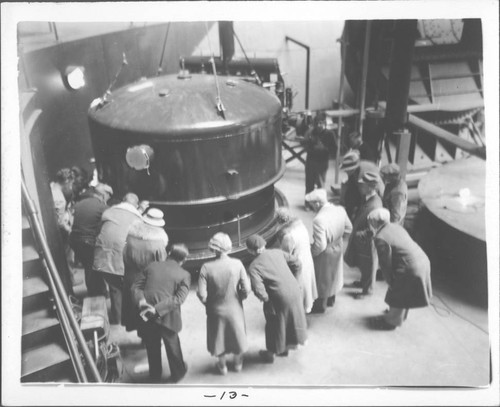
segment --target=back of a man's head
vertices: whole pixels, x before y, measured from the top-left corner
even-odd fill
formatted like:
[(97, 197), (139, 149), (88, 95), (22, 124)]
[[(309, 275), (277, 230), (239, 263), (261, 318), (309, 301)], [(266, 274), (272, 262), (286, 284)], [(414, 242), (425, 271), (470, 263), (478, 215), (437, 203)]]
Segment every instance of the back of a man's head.
[(137, 208), (139, 204), (139, 200), (138, 196), (134, 193), (127, 193), (123, 198), (123, 200), (122, 201), (130, 204)]
[(170, 249), (169, 256), (171, 258), (177, 262), (179, 263), (183, 263), (189, 254), (189, 251), (186, 245), (181, 243), (177, 243), (179, 244), (173, 244)]

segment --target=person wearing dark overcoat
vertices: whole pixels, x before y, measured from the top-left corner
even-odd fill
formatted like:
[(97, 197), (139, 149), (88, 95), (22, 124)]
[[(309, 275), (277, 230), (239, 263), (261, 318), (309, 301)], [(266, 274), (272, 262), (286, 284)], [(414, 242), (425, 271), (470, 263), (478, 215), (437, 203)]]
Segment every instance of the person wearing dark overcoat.
[(320, 111), (316, 116), (312, 127), (307, 130), (304, 136), (304, 142), (307, 152), (305, 166), (305, 181), (306, 183), (305, 194), (307, 194), (316, 188), (324, 188), (325, 184), (329, 161), (330, 154), (334, 155), (336, 150), (334, 138), (334, 133), (326, 128), (326, 114)]
[(239, 259), (229, 258), (228, 254), (232, 248), (232, 241), (226, 233), (218, 232), (209, 240), (208, 248), (217, 255), (215, 260), (203, 264), (199, 275), (197, 295), (206, 308), (207, 320), (207, 348), (210, 354), (218, 358), (216, 365), (218, 372), (223, 375), (227, 374), (227, 367), (226, 356), (234, 353), (234, 369), (237, 373), (242, 370), (243, 360), (243, 354), (248, 347), (243, 306), (243, 301), (251, 291), (250, 282), (243, 264)]
[(374, 241), (378, 254), (379, 262), (386, 281), (389, 287), (384, 301), (390, 306), (389, 310), (384, 316), (376, 318), (372, 322), (375, 328), (379, 329), (392, 330), (403, 324), (407, 317), (409, 308), (418, 308), (428, 306), (432, 297), (431, 272), (430, 261), (425, 253), (402, 226), (396, 223), (390, 223), (390, 215), (386, 208), (380, 208), (371, 212), (368, 216), (368, 222), (374, 237)]
[(254, 258), (248, 269), (253, 292), (264, 304), (266, 350), (260, 351), (261, 358), (268, 363), (273, 363), (275, 355), (287, 357), (289, 349), (294, 349), (299, 345), (305, 344), (307, 337), (307, 326), (298, 279), (300, 274), (300, 261), (295, 257), (278, 249), (266, 249), (266, 241), (260, 235), (252, 235), (246, 241), (247, 249)]
[(107, 291), (106, 284), (101, 273), (96, 272), (93, 268), (96, 239), (100, 231), (102, 214), (108, 208), (107, 203), (113, 192), (111, 187), (105, 184), (98, 184), (89, 196), (77, 202), (74, 207), (74, 218), (72, 230), (70, 236), (70, 243), (75, 255), (75, 259), (81, 262), (84, 268), (85, 276), (85, 282), (89, 296), (95, 296), (106, 295)]
[(358, 267), (361, 273), (361, 280), (353, 283), (362, 289), (361, 293), (356, 294), (354, 298), (361, 299), (372, 294), (376, 276), (376, 271), (378, 267), (377, 253), (373, 243), (372, 235), (370, 235), (367, 220), (368, 214), (373, 210), (382, 207), (382, 202), (380, 197), (376, 192), (380, 177), (378, 173), (367, 171), (358, 183), (364, 201), (357, 211), (353, 224), (353, 228), (344, 257), (347, 264), (351, 267)]
[(132, 285), (137, 277), (149, 264), (155, 261), (163, 261), (167, 258), (166, 248), (168, 244), (168, 237), (163, 228), (165, 223), (163, 217), (163, 212), (156, 208), (150, 208), (142, 217), (142, 219), (134, 222), (130, 228), (127, 237), (124, 252), (124, 275), (122, 295), (122, 319), (121, 324), (129, 331), (137, 330), (139, 336), (142, 336), (141, 331), (138, 327), (141, 320), (139, 316), (139, 310), (134, 303), (131, 289)]
[(187, 371), (187, 366), (184, 361), (178, 333), (182, 330), (181, 306), (186, 299), (190, 289), (191, 276), (182, 266), (189, 252), (185, 244), (173, 244), (169, 251), (168, 258), (164, 261), (150, 263), (138, 276), (131, 288), (134, 296), (135, 303), (143, 316), (141, 323), (143, 336), (147, 351), (150, 379), (154, 382), (160, 382), (162, 375), (161, 341), (163, 340), (171, 373), (170, 381), (176, 383), (184, 377)]
[(408, 198), (408, 188), (404, 179), (402, 179), (399, 165), (392, 163), (381, 167), (380, 174), (385, 184), (385, 188), (383, 198), (383, 206), (390, 211), (390, 222), (397, 223), (402, 226), (404, 226), (404, 220), (406, 215)]
[[(379, 170), (377, 166), (374, 162), (366, 160), (360, 160), (358, 150), (351, 150), (344, 156), (340, 165), (340, 169), (347, 175), (346, 181), (341, 184), (340, 204), (344, 207), (351, 221), (354, 221), (355, 216), (360, 205), (362, 205), (364, 200), (359, 189), (359, 183), (363, 176), (367, 172), (371, 172), (379, 174)], [(381, 197), (383, 196), (384, 186), (382, 179), (380, 177), (376, 187), (377, 194)]]
[(343, 288), (343, 256), (344, 248), (343, 238), (352, 232), (352, 224), (348, 217), (344, 208), (340, 206), (328, 202), (326, 189), (316, 189), (306, 196), (306, 200), (312, 204), (317, 213), (313, 220), (313, 242), (311, 246), (317, 285), (318, 295), (311, 312), (314, 313), (324, 313), (327, 306), (334, 306), (336, 295)]
[(139, 200), (136, 194), (128, 193), (123, 198), (122, 202), (105, 210), (101, 218), (102, 223), (101, 228), (96, 240), (94, 255), (93, 269), (101, 274), (108, 285), (110, 296), (111, 307), (109, 318), (111, 324), (121, 324), (122, 295), (124, 270), (123, 253), (129, 229), (134, 221), (140, 221), (142, 217), (138, 209)]

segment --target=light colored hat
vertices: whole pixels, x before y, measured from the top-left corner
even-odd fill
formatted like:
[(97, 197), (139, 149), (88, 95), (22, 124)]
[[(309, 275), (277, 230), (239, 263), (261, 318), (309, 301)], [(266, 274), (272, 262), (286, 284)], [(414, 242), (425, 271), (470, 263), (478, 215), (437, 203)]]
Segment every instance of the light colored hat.
[(392, 179), (396, 179), (400, 177), (401, 173), (401, 171), (399, 165), (395, 163), (391, 163), (384, 166), (380, 169), (380, 173), (383, 177)]
[(352, 150), (345, 154), (342, 160), (342, 162), (340, 166), (340, 169), (344, 171), (348, 171), (353, 170), (359, 167), (359, 160), (360, 162), (359, 152), (356, 150)]
[(113, 191), (112, 187), (108, 185), (103, 183), (100, 183), (95, 186), (95, 190), (98, 194), (103, 195), (106, 193), (110, 195), (111, 196), (113, 195)]
[(152, 226), (161, 227), (165, 226), (165, 222), (163, 218), (164, 214), (163, 213), (160, 209), (154, 208), (152, 208), (147, 211), (147, 213), (143, 215), (143, 218), (144, 222)]
[(250, 250), (259, 251), (259, 250), (264, 248), (266, 244), (266, 241), (260, 236), (255, 234), (249, 237), (246, 242), (247, 248)]
[(308, 202), (317, 202), (321, 204), (323, 204), (327, 202), (327, 192), (326, 190), (322, 188), (318, 188), (309, 193), (305, 196), (305, 201)]
[(390, 221), (390, 211), (385, 208), (377, 208), (372, 211), (368, 214), (367, 219), (368, 223), (372, 228), (377, 229), (382, 226), (389, 223)]
[(283, 224), (288, 222), (293, 219), (293, 216), (288, 208), (284, 207), (281, 207), (276, 210), (276, 217), (279, 223)]
[(381, 180), (379, 174), (373, 171), (368, 171), (363, 174), (362, 178), (357, 181), (360, 183), (364, 183), (372, 186), (376, 186), (380, 181)]
[(232, 243), (230, 238), (227, 234), (220, 232), (218, 232), (211, 238), (208, 244), (208, 248), (215, 251), (223, 253), (229, 252), (232, 248)]

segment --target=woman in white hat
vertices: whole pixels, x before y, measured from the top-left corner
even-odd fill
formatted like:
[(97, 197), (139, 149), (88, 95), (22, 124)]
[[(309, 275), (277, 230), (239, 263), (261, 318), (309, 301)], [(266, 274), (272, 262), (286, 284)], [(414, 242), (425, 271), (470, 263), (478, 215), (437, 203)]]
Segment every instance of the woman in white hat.
[(226, 354), (234, 354), (234, 369), (237, 373), (242, 370), (243, 360), (243, 354), (247, 349), (247, 343), (245, 321), (242, 302), (251, 290), (250, 281), (246, 273), (245, 268), (240, 260), (228, 257), (228, 253), (232, 247), (232, 242), (227, 234), (218, 231), (210, 240), (208, 246), (211, 251), (215, 253), (215, 260), (205, 263), (200, 271), (197, 294), (202, 303), (206, 306), (207, 322), (207, 348), (210, 354), (218, 358), (216, 365), (218, 372), (223, 375), (227, 374)]
[[(131, 226), (127, 236), (124, 252), (124, 264), (125, 268), (123, 285), (122, 312), (122, 324), (126, 327), (127, 331), (137, 330), (140, 320), (139, 311), (135, 305), (132, 296), (131, 287), (137, 277), (148, 265), (154, 261), (164, 261), (167, 256), (166, 247), (168, 244), (168, 237), (163, 227), (165, 224), (163, 212), (156, 208), (151, 208), (142, 216), (142, 220), (135, 221)], [(137, 335), (141, 336), (140, 331)]]

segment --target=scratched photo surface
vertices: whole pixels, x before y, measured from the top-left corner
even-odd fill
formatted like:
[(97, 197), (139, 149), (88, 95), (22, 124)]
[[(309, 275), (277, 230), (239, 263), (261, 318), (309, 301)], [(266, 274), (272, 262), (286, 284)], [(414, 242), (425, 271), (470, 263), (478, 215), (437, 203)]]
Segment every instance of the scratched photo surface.
[[(498, 16), (491, 1), (462, 1), (463, 11), (454, 10), (452, 1), (442, 1), (431, 11), (428, 2), (394, 2), (394, 8), (379, 2), (260, 2), (175, 4), (125, 3), (120, 5), (85, 3), (2, 5), (2, 75), (7, 74), (2, 90), (2, 196), (22, 196), (2, 206), (3, 264), (5, 328), (2, 370), (8, 371), (6, 403), (57, 405), (72, 399), (76, 404), (259, 405), (369, 405), (398, 404), (481, 405), (498, 399), (498, 237), (498, 49)], [(67, 168), (72, 181), (59, 181)]]

